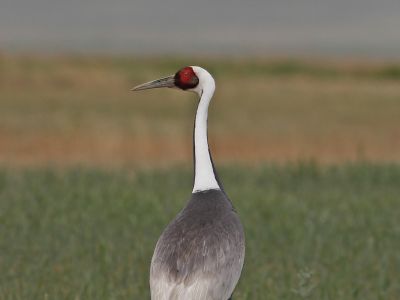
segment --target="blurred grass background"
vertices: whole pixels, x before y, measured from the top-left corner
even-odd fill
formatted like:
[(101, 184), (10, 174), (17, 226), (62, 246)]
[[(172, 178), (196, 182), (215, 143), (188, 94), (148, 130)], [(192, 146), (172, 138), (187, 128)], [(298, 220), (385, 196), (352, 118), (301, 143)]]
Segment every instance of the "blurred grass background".
[(162, 230), (183, 206), (191, 191), (192, 146), (191, 142), (196, 99), (194, 95), (171, 90), (133, 93), (129, 91), (134, 85), (173, 73), (182, 66), (196, 64), (209, 69), (217, 80), (217, 92), (210, 108), (209, 127), (211, 149), (227, 190), (244, 223), (247, 241), (246, 263), (233, 299), (399, 299), (400, 291), (399, 219), (400, 171), (400, 65), (390, 62), (277, 59), (181, 58), (167, 57), (163, 58), (15, 55), (1, 54), (0, 62), (0, 299), (149, 299), (148, 270), (154, 245)]
[(0, 59), (0, 162), (4, 165), (89, 165), (115, 167), (128, 165), (157, 166), (191, 162), (191, 139), (196, 99), (194, 95), (170, 90), (157, 90), (145, 93), (133, 93), (128, 90), (137, 84), (173, 73), (183, 66), (193, 64), (204, 66), (216, 76), (217, 92), (210, 110), (210, 144), (218, 162), (225, 163), (233, 162), (252, 163), (267, 161), (283, 162), (309, 160), (330, 164), (359, 160), (383, 162), (400, 160), (400, 65), (389, 63), (346, 61), (316, 61), (281, 59), (228, 59), (206, 58), (191, 59), (69, 56), (16, 56), (3, 54)]

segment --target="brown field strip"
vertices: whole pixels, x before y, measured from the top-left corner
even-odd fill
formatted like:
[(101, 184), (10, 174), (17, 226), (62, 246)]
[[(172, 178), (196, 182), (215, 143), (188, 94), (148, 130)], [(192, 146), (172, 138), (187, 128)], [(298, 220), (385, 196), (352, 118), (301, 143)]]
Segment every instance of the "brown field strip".
[[(178, 164), (190, 162), (192, 158), (190, 139), (172, 139), (158, 137), (134, 138), (112, 135), (107, 135), (100, 137), (94, 135), (54, 136), (32, 136), (19, 139), (2, 134), (0, 142), (0, 164), (7, 166), (43, 166), (51, 165), (61, 167), (73, 165), (80, 165), (108, 167), (139, 166), (148, 166)], [(217, 161), (221, 163), (241, 163), (256, 164), (261, 162), (270, 161), (279, 163), (303, 161), (311, 160), (323, 164), (332, 164), (363, 160), (367, 161), (382, 162), (399, 161), (399, 155), (400, 143), (398, 139), (384, 145), (366, 141), (355, 141), (350, 138), (337, 138), (322, 140), (309, 140), (303, 139), (295, 140), (253, 137), (245, 136), (222, 136), (211, 138), (211, 147)]]
[[(181, 66), (179, 61), (124, 59), (56, 58), (4, 56), (0, 60), (0, 164), (4, 166), (30, 166), (53, 165), (59, 166), (82, 165), (113, 167), (131, 165), (154, 166), (187, 163), (191, 162), (191, 134), (195, 105), (194, 96), (169, 90), (144, 93), (130, 93), (129, 88), (138, 83), (171, 73)], [(255, 164), (267, 161), (283, 163), (290, 161), (312, 160), (317, 162), (331, 164), (360, 160), (379, 162), (400, 162), (400, 81), (397, 77), (397, 67), (384, 64), (370, 64), (320, 63), (316, 66), (304, 63), (281, 63), (265, 60), (216, 63), (217, 92), (210, 111), (210, 143), (216, 160), (220, 163), (246, 163)], [(204, 60), (204, 64), (214, 66), (213, 61)]]

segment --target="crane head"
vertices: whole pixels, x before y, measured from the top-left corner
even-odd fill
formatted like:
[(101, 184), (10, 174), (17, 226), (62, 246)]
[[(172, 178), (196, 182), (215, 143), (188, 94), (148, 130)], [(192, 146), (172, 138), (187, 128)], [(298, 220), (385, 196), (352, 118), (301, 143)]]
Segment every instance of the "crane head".
[(200, 94), (202, 90), (203, 83), (208, 81), (211, 77), (213, 85), (214, 82), (211, 76), (207, 71), (202, 68), (193, 66), (188, 66), (179, 70), (176, 74), (152, 81), (139, 85), (133, 88), (132, 91), (137, 91), (156, 88), (163, 88), (163, 87), (180, 89), (186, 91), (191, 91)]

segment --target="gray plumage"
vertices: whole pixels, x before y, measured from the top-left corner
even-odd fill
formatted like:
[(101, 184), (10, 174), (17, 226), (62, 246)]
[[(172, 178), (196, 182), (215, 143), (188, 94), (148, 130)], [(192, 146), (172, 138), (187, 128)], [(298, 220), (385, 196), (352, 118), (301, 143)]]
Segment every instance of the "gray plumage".
[(244, 259), (244, 237), (243, 228), (237, 215), (230, 201), (222, 190), (208, 190), (193, 194), (186, 206), (166, 228), (157, 243), (151, 265), (150, 280), (152, 299), (178, 300), (227, 300), (231, 295), (240, 275)]

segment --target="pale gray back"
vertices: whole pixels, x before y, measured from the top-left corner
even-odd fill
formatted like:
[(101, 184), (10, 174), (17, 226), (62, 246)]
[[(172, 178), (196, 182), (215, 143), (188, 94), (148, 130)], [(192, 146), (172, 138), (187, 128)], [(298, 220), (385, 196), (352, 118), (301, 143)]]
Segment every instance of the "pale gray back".
[(194, 193), (186, 206), (166, 228), (157, 243), (151, 265), (150, 280), (152, 300), (227, 300), (231, 295), (240, 276), (244, 259), (244, 237), (243, 228), (237, 215), (231, 203), (223, 191), (217, 190), (210, 190)]

